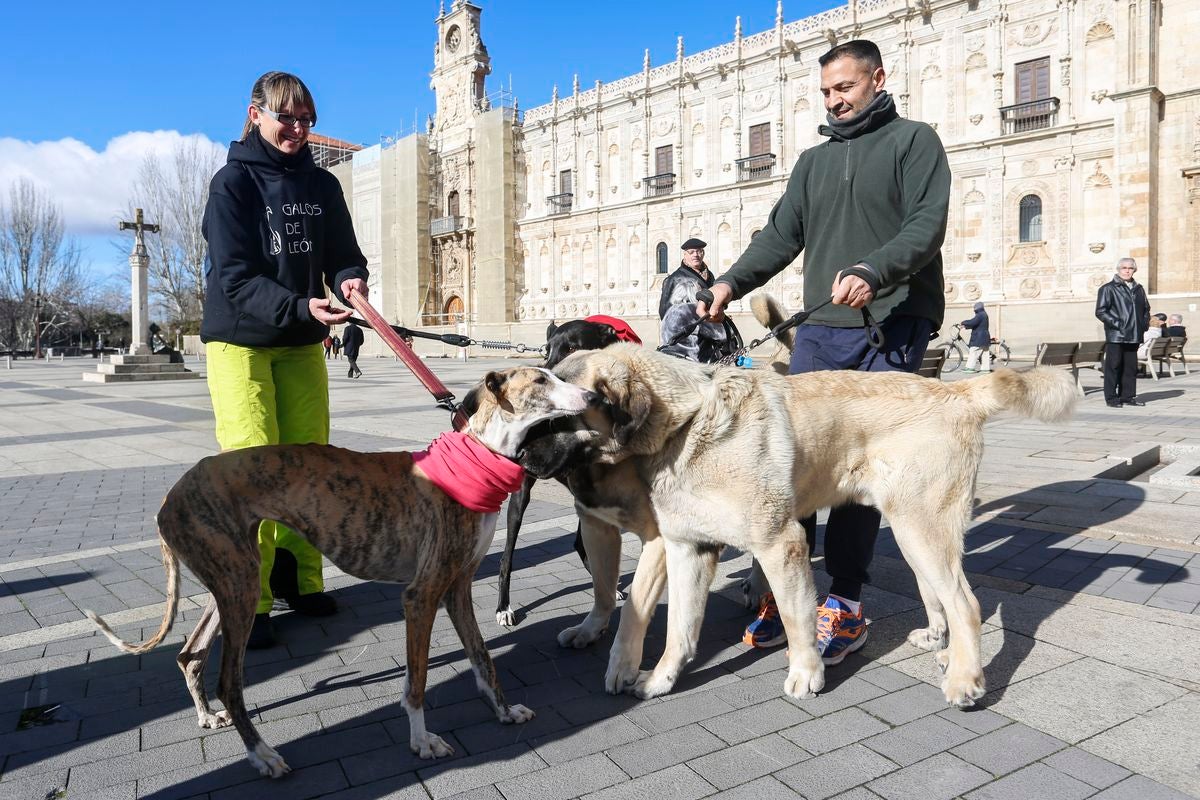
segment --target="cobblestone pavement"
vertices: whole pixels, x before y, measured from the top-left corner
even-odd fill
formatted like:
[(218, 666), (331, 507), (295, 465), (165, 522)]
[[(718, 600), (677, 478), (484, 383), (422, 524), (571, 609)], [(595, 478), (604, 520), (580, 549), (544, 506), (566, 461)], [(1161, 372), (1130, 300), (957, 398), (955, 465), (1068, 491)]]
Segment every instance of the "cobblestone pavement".
[[(164, 583), (152, 518), (164, 493), (188, 466), (216, 449), (204, 382), (85, 386), (78, 377), (95, 363), (18, 361), (0, 377), (0, 796), (10, 800), (53, 798), (446, 798), (829, 798), (1167, 798), (1200, 796), (1200, 493), (1142, 478), (1122, 481), (1094, 477), (1115, 462), (1107, 456), (1142, 442), (1200, 447), (1200, 374), (1141, 383), (1146, 408), (1108, 409), (1095, 392), (1100, 376), (1084, 374), (1090, 392), (1073, 422), (1052, 426), (1012, 419), (989, 422), (976, 518), (966, 540), (966, 563), (985, 616), (983, 648), (989, 692), (978, 711), (962, 712), (945, 707), (933, 658), (905, 644), (907, 631), (924, 624), (915, 583), (887, 531), (882, 534), (864, 607), (873, 621), (867, 647), (827, 673), (827, 687), (816, 700), (797, 702), (784, 697), (785, 654), (749, 650), (738, 642), (749, 616), (736, 586), (750, 559), (727, 550), (707, 610), (699, 654), (672, 695), (651, 702), (606, 695), (601, 685), (611, 635), (585, 650), (560, 650), (554, 635), (591, 608), (590, 580), (571, 548), (575, 516), (562, 488), (539, 483), (517, 551), (512, 593), (520, 624), (509, 630), (494, 623), (500, 536), (478, 573), (474, 593), (480, 622), (509, 697), (537, 709), (535, 721), (501, 728), (478, 695), (453, 629), (441, 614), (434, 632), (427, 723), (456, 747), (456, 756), (433, 763), (409, 754), (406, 716), (400, 702), (405, 642), (400, 589), (326, 571), (343, 611), (324, 621), (276, 615), (283, 646), (248, 654), (248, 700), (260, 730), (296, 770), (282, 781), (261, 780), (248, 764), (235, 732), (200, 730), (173, 657), (205, 600), (204, 587), (184, 575), (182, 617), (166, 645), (142, 657), (121, 654), (95, 633), (82, 608), (106, 614), (125, 638), (143, 638), (158, 626)], [(344, 361), (330, 361), (334, 444), (365, 450), (412, 449), (448, 427), (446, 417), (396, 361), (366, 359), (362, 380), (346, 380)], [(435, 370), (460, 395), (487, 370), (511, 361), (432, 362)], [(665, 609), (660, 608), (645, 648), (649, 664), (663, 647)], [(623, 582), (628, 583), (639, 550), (636, 537), (625, 536)]]

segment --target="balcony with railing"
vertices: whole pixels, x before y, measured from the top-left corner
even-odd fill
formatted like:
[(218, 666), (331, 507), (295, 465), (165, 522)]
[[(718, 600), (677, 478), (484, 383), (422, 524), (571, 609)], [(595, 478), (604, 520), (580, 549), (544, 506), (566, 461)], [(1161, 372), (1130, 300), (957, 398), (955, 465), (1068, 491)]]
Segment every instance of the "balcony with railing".
[(571, 212), (573, 205), (573, 193), (566, 192), (546, 197), (548, 215), (556, 215), (567, 214)]
[(1058, 97), (1051, 97), (1033, 101), (1007, 106), (999, 109), (1002, 121), (1004, 135), (1029, 132), (1053, 127), (1056, 123), (1060, 102)]
[(644, 198), (652, 198), (669, 195), (674, 191), (676, 175), (675, 173), (663, 173), (656, 175), (647, 177), (643, 179), (644, 191)]
[(735, 160), (737, 171), (737, 181), (740, 182), (757, 180), (771, 177), (774, 173), (777, 160), (776, 155), (772, 153), (765, 153)]
[(432, 220), (430, 231), (431, 236), (442, 236), (452, 234), (464, 230), (470, 226), (470, 219), (463, 216), (447, 216)]

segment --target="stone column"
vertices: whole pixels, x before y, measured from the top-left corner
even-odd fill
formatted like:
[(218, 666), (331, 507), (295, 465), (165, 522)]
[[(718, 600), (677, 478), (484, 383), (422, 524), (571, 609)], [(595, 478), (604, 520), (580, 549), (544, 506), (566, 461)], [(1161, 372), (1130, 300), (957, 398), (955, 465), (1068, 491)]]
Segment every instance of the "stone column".
[(132, 340), (129, 353), (133, 355), (149, 355), (153, 353), (149, 343), (148, 288), (148, 277), (149, 255), (139, 232), (129, 259), (131, 270), (131, 332)]

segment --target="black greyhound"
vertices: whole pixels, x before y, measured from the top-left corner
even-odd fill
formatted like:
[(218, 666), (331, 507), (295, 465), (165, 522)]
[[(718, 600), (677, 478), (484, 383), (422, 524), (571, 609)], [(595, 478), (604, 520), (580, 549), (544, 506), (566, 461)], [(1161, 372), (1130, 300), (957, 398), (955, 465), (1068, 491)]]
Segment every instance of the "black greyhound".
[[(606, 323), (587, 319), (569, 321), (560, 326), (551, 323), (547, 329), (547, 354), (544, 366), (550, 370), (570, 354), (578, 350), (598, 350), (618, 341), (623, 338), (613, 326)], [(516, 624), (516, 616), (510, 604), (510, 585), (513, 554), (525, 512), (530, 500), (532, 488), (537, 480), (531, 473), (527, 473), (521, 489), (510, 497), (507, 512), (507, 535), (499, 572), (499, 594), (496, 617), (498, 624), (510, 627)], [(581, 531), (577, 525), (574, 542), (574, 548), (583, 562), (584, 566), (588, 567), (587, 555), (582, 543)]]

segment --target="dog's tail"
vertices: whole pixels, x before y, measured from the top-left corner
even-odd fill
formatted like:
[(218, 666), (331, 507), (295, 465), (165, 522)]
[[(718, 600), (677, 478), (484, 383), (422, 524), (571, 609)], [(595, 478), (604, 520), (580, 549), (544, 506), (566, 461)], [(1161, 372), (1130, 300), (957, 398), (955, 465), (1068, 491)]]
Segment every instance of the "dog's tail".
[(949, 385), (960, 389), (984, 418), (1003, 411), (1009, 411), (1045, 422), (1059, 422), (1069, 418), (1082, 394), (1072, 375), (1067, 371), (1051, 367), (1036, 367), (1024, 370), (1000, 369), (988, 376)]
[[(773, 295), (764, 292), (752, 296), (750, 304), (753, 315), (758, 323), (769, 330), (790, 317), (781, 303)], [(773, 356), (769, 366), (780, 374), (787, 374), (790, 361), (790, 354), (793, 348), (795, 333), (793, 327), (779, 334), (777, 338), (780, 348)]]
[(160, 538), (164, 566), (166, 570), (168, 588), (166, 605), (163, 618), (159, 629), (150, 639), (138, 644), (128, 642), (120, 638), (101, 617), (91, 610), (84, 610), (85, 614), (116, 647), (125, 652), (135, 654), (147, 653), (161, 643), (171, 630), (177, 612), (180, 583), (178, 559), (168, 545)]

